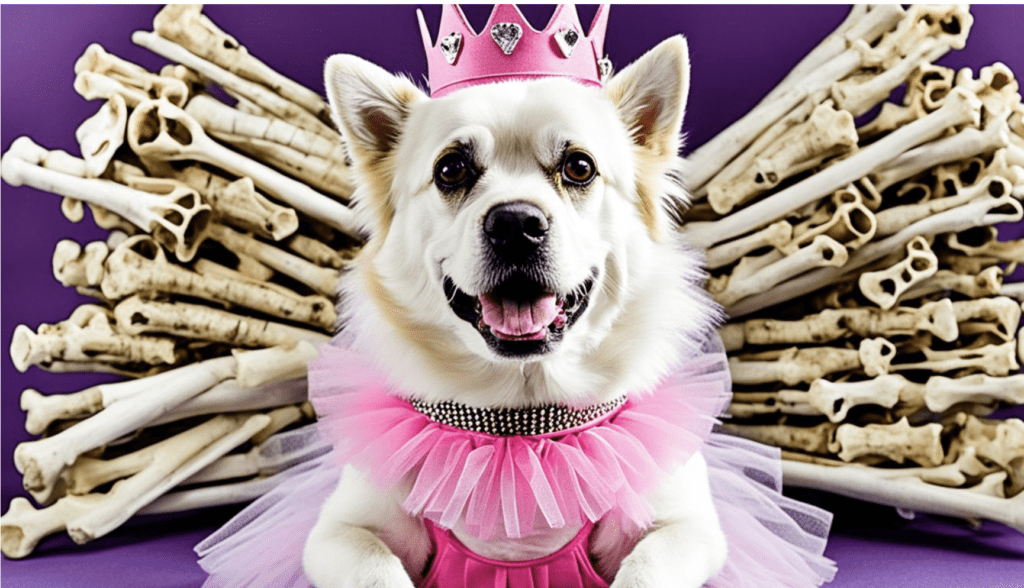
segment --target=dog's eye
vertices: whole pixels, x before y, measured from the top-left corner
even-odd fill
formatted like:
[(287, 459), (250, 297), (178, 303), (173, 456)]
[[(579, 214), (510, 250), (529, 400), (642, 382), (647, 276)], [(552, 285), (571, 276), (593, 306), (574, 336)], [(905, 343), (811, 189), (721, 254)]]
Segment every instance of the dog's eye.
[(586, 184), (596, 175), (596, 167), (593, 161), (587, 154), (580, 152), (575, 152), (568, 155), (565, 160), (562, 167), (562, 174), (564, 179), (573, 184)]
[(448, 153), (442, 157), (435, 166), (434, 171), (434, 181), (439, 188), (446, 189), (453, 189), (458, 187), (464, 183), (470, 176), (470, 167), (469, 163), (463, 155), (459, 153)]

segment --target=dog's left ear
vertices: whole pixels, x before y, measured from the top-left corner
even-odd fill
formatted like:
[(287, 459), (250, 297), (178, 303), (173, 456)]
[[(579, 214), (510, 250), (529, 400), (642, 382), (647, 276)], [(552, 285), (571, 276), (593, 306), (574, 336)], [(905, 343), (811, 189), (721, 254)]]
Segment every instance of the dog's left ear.
[(424, 93), (406, 78), (395, 76), (376, 65), (353, 55), (334, 55), (327, 60), (325, 67), (325, 84), (333, 118), (347, 140), (352, 156), (359, 163), (369, 163), (386, 155), (397, 143), (412, 104), (427, 97)]
[(618, 108), (621, 117), (631, 131), (636, 144), (648, 150), (653, 150), (655, 155), (676, 154), (679, 146), (680, 133), (689, 87), (689, 60), (687, 43), (681, 35), (677, 35), (662, 42), (612, 78), (607, 89), (608, 95)]
[(674, 170), (681, 141), (680, 133), (689, 87), (689, 62), (687, 45), (683, 36), (674, 36), (661, 43), (612, 78), (607, 87), (607, 95), (615, 105), (634, 142), (637, 165), (636, 188), (638, 211), (652, 238), (659, 241), (669, 235), (673, 219), (678, 220), (677, 212), (687, 201), (687, 197)]

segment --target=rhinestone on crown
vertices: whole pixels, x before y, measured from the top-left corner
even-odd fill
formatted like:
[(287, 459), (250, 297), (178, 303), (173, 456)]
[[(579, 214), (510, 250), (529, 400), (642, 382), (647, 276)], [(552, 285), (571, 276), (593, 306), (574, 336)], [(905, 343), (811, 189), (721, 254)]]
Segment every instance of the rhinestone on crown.
[(480, 408), (450, 401), (431, 403), (415, 399), (409, 400), (412, 407), (432, 421), (459, 429), (498, 436), (532, 436), (550, 434), (575, 428), (608, 415), (623, 405), (628, 397), (624, 395), (607, 402), (582, 408), (576, 408), (560, 405), (547, 405), (519, 408)]

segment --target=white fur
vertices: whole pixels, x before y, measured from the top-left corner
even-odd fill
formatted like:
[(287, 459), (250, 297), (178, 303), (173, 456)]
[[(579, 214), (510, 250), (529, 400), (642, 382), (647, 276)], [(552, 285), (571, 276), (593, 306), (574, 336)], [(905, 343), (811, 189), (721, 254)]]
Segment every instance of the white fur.
[[(353, 149), (353, 159), (365, 182), (354, 197), (372, 238), (342, 284), (342, 314), (354, 347), (374, 359), (405, 392), (430, 401), (451, 400), (478, 406), (520, 406), (552, 402), (590, 404), (651, 389), (683, 354), (694, 350), (718, 316), (697, 282), (701, 272), (696, 257), (676, 242), (667, 210), (682, 191), (669, 172), (675, 167), (688, 78), (685, 42), (678, 36), (663, 43), (614, 78), (605, 92), (559, 79), (494, 84), (465, 89), (443, 99), (429, 100), (409, 82), (353, 56), (332, 56), (326, 67), (327, 87), (335, 118)], [(452, 313), (441, 285), (445, 275), (472, 296), (492, 288), (481, 268), (481, 221), (492, 205), (515, 200), (533, 203), (551, 219), (550, 262), (559, 292), (567, 292), (599, 269), (588, 307), (554, 351), (526, 362), (493, 353), (475, 328)], [(308, 576), (319, 588), (408, 586), (420, 578), (431, 549), (421, 522), (402, 512), (396, 497), (370, 487), (361, 473), (348, 467), (307, 542), (304, 563)], [(600, 521), (590, 543), (600, 571), (621, 587), (701, 586), (724, 562), (725, 545), (711, 501), (705, 464), (699, 454), (664, 481), (653, 499), (656, 527), (640, 540), (626, 537), (608, 521)], [(472, 141), (486, 169), (467, 201), (446, 201), (432, 183), (433, 164), (441, 151), (455, 139)], [(483, 555), (506, 560), (532, 559), (556, 551), (579, 529), (544, 530), (517, 541), (500, 537), (483, 544), (456, 527), (455, 534)], [(583, 199), (566, 198), (540, 170), (556, 165), (566, 141), (588, 150), (600, 172)], [(644, 214), (641, 195), (645, 189), (656, 205)]]

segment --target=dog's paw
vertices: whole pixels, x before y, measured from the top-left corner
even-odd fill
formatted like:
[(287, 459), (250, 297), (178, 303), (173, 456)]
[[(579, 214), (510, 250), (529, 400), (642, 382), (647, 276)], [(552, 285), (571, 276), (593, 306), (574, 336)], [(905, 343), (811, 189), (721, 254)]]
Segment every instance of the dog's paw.
[(328, 574), (319, 573), (314, 583), (315, 588), (414, 588), (414, 584), (396, 556), (382, 560), (375, 558), (361, 562), (351, 567), (339, 565)]
[(706, 578), (695, 570), (680, 570), (677, 566), (665, 565), (665, 560), (640, 551), (633, 551), (622, 563), (610, 588), (699, 588), (704, 585)]

